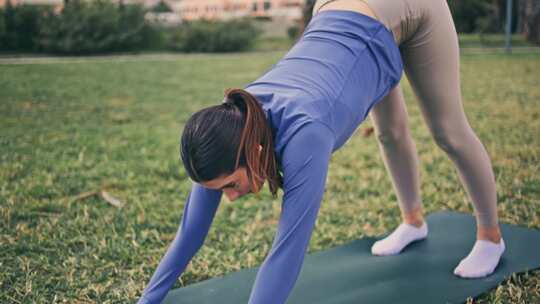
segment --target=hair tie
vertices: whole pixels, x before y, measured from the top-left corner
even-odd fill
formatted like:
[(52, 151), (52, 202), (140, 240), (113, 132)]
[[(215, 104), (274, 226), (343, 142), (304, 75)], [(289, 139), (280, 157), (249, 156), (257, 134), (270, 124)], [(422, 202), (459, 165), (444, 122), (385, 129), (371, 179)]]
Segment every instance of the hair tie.
[(235, 106), (236, 105), (234, 100), (230, 98), (225, 97), (223, 101), (222, 100), (222, 104), (231, 106)]

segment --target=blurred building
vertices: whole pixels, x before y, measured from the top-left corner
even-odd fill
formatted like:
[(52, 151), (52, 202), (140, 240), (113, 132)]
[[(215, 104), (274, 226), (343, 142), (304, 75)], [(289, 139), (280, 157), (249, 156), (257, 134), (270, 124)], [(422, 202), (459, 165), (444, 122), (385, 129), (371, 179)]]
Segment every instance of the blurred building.
[[(62, 6), (63, 4), (63, 0), (10, 0), (10, 3), (13, 5), (29, 4), (30, 5), (45, 5), (58, 6)], [(4, 7), (8, 1), (9, 0), (0, 0), (0, 7)]]
[[(7, 0), (0, 0), (0, 8), (5, 6), (7, 2)], [(14, 0), (12, 0), (11, 3), (15, 5), (18, 1)]]
[(299, 20), (302, 16), (302, 8), (304, 4), (304, 0), (184, 0), (177, 2), (169, 2), (175, 11), (178, 12), (183, 20), (210, 19), (215, 19), (224, 20), (233, 18), (249, 16), (252, 17), (261, 17), (271, 19)]
[[(12, 5), (20, 5), (24, 4), (31, 5), (50, 5), (56, 7), (58, 6), (63, 8), (64, 0), (10, 0)], [(121, 1), (126, 4), (140, 4), (146, 7), (151, 7), (157, 4), (161, 0), (109, 0), (117, 3)], [(0, 8), (5, 6), (8, 0), (0, 0)], [(87, 1), (93, 1), (89, 0)]]
[[(175, 25), (185, 21), (202, 19), (219, 20), (225, 20), (242, 17), (256, 17), (273, 21), (263, 26), (270, 28), (270, 32), (278, 31), (282, 32), (290, 25), (302, 19), (302, 12), (305, 0), (111, 0), (109, 1), (118, 2), (122, 1), (125, 4), (140, 4), (151, 10), (147, 14), (146, 19), (150, 21), (168, 25)], [(63, 7), (64, 0), (10, 0), (12, 5), (28, 4), (31, 5), (50, 5), (54, 7), (56, 12), (60, 12)], [(162, 1), (173, 11), (167, 12), (155, 12), (151, 9), (161, 2)], [(0, 7), (4, 7), (8, 0), (0, 0)]]
[(159, 13), (153, 12), (149, 12), (145, 14), (145, 20), (146, 20), (152, 23), (157, 24), (168, 26), (174, 26), (178, 25), (182, 23), (182, 21), (180, 17), (177, 13), (171, 12), (163, 12)]

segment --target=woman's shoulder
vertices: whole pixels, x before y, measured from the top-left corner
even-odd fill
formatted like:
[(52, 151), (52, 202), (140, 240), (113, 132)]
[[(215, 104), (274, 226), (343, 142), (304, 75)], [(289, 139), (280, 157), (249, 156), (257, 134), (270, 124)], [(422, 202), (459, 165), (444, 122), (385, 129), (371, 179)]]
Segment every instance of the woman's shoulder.
[(288, 161), (284, 158), (284, 154), (293, 155), (293, 157), (289, 157), (289, 160), (296, 159), (301, 159), (303, 154), (304, 155), (315, 153), (325, 146), (331, 146), (333, 149), (336, 139), (335, 134), (331, 127), (326, 123), (322, 121), (314, 119), (298, 122), (296, 125), (289, 128), (281, 134), (281, 138), (275, 143), (275, 151), (277, 155), (277, 159), (281, 161)]

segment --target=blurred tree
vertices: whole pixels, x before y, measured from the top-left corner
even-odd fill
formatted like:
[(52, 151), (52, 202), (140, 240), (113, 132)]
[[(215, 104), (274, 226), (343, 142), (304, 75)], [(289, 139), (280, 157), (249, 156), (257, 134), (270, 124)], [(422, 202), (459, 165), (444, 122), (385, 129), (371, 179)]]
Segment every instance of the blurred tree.
[(3, 13), (4, 31), (0, 39), (0, 48), (5, 50), (6, 49), (12, 49), (14, 45), (14, 34), (12, 29), (15, 27), (15, 11), (13, 6), (10, 0), (7, 0)]
[(305, 5), (303, 7), (303, 16), (299, 32), (299, 34), (303, 33), (304, 30), (307, 25), (310, 21), (312, 17), (312, 11), (316, 0), (306, 0), (305, 3)]
[(519, 13), (518, 30), (524, 34), (527, 40), (540, 46), (540, 0), (520, 0), (519, 5)]
[(151, 10), (152, 12), (157, 13), (164, 13), (173, 12), (173, 11), (170, 7), (164, 0), (160, 0)]
[(0, 50), (4, 47), (4, 43), (3, 41), (6, 34), (5, 19), (4, 13), (4, 9), (2, 8), (0, 8)]
[(448, 4), (452, 13), (457, 32), (464, 33), (469, 33), (478, 31), (478, 18), (484, 18), (488, 17), (490, 13), (492, 13), (494, 9), (492, 5), (494, 1), (490, 0), (449, 0)]
[(295, 24), (289, 27), (287, 31), (288, 35), (290, 39), (295, 40), (303, 34), (305, 28), (309, 23), (312, 17), (312, 11), (316, 0), (305, 0), (304, 4), (302, 8), (302, 18)]
[(68, 54), (87, 54), (142, 49), (151, 32), (144, 20), (145, 9), (141, 5), (133, 4), (116, 4), (108, 0), (87, 1), (83, 0), (68, 0), (60, 14), (50, 13), (45, 16), (42, 26), (40, 26), (39, 45), (43, 51)]
[[(491, 0), (485, 2), (484, 6), (485, 14), (478, 16), (474, 18), (474, 31), (481, 33), (501, 33), (504, 31), (506, 22), (506, 4), (507, 0)], [(516, 16), (514, 9), (513, 11), (513, 15)], [(514, 16), (513, 20), (517, 19)]]
[(42, 15), (51, 10), (51, 7), (32, 4), (33, 5), (25, 4), (13, 5), (11, 1), (7, 1), (4, 9), (2, 12), (0, 36), (0, 49), (14, 51), (33, 51), (37, 50), (37, 45), (36, 40), (38, 36), (39, 32), (40, 23), (42, 19)]
[(255, 26), (252, 20), (248, 18), (243, 18), (239, 19), (232, 19), (227, 21), (205, 20), (201, 20), (185, 22), (172, 33), (170, 42), (171, 48), (177, 51), (188, 52), (235, 52), (248, 50), (252, 47), (255, 40), (261, 33), (261, 30)]

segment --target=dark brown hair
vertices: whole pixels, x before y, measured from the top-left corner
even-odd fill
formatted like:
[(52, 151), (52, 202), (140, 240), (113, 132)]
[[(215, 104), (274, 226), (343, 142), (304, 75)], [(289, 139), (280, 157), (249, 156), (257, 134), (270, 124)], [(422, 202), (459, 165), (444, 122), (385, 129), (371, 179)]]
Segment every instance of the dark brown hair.
[[(205, 108), (193, 114), (186, 123), (181, 139), (181, 159), (190, 178), (196, 182), (207, 181), (226, 175), (230, 175), (239, 167), (245, 167), (251, 187), (255, 189), (256, 185), (266, 180), (273, 197), (277, 197), (277, 190), (283, 186), (282, 177), (275, 157), (272, 133), (261, 106), (253, 95), (242, 89), (233, 89), (229, 88), (224, 91), (225, 98), (222, 104)], [(259, 154), (258, 146), (261, 145), (262, 149)]]

